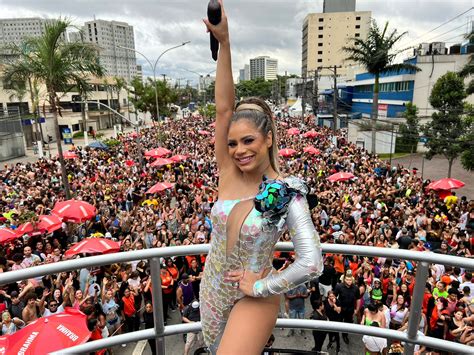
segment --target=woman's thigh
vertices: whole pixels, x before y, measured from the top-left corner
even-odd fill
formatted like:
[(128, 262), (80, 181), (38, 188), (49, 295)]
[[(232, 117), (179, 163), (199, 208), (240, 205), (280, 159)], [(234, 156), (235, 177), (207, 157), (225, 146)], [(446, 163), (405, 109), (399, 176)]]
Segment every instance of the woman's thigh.
[(228, 319), (225, 329), (217, 354), (222, 355), (244, 354), (249, 355), (260, 355), (272, 332), (275, 325), (279, 309), (279, 305), (280, 295), (275, 295), (265, 298), (255, 298), (245, 297), (239, 301), (233, 308)]

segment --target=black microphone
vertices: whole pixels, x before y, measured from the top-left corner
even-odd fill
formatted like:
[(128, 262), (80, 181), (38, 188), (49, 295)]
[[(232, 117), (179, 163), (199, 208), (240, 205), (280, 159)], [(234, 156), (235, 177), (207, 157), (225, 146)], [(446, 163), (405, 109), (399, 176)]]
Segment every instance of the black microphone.
[[(208, 19), (211, 24), (216, 25), (220, 23), (222, 16), (221, 6), (217, 0), (210, 0), (209, 2), (207, 11)], [(218, 57), (219, 43), (211, 31), (210, 36), (210, 47), (214, 61), (217, 61)]]

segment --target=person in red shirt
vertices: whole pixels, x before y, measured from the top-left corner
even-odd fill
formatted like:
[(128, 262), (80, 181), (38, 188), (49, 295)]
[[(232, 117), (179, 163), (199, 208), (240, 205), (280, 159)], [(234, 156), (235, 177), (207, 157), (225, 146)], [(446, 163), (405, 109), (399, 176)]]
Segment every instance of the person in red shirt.
[[(93, 341), (102, 339), (102, 330), (98, 321), (96, 318), (92, 318), (87, 321), (87, 325), (89, 330), (91, 331), (91, 335), (89, 339), (89, 341)], [(100, 349), (93, 353), (96, 355), (105, 355), (106, 351), (106, 349)]]
[(178, 269), (171, 258), (167, 258), (166, 261), (167, 269), (171, 275), (173, 279), (173, 283), (172, 298), (171, 307), (175, 310), (177, 306), (176, 295), (177, 286), (178, 286), (179, 273)]
[(173, 277), (166, 264), (162, 268), (160, 273), (161, 281), (162, 292), (163, 306), (164, 320), (166, 321), (168, 317), (168, 311), (171, 306), (173, 298), (174, 290), (174, 281)]
[(138, 296), (138, 290), (131, 290), (128, 288), (124, 290), (124, 295), (122, 299), (124, 318), (124, 322), (126, 327), (126, 332), (131, 332), (139, 330), (139, 319), (135, 305), (135, 296)]

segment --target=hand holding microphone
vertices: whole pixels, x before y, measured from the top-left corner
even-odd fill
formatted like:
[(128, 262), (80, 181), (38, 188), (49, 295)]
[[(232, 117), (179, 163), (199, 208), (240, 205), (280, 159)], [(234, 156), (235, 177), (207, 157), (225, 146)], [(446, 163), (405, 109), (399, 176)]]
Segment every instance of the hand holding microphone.
[[(221, 21), (222, 17), (222, 13), (220, 3), (216, 0), (210, 0), (208, 6), (207, 13), (208, 17), (208, 21), (214, 26), (218, 25)], [(219, 44), (218, 40), (214, 36), (212, 32), (210, 34), (210, 47), (213, 59), (217, 62), (218, 54)]]
[(223, 43), (228, 43), (229, 39), (227, 20), (223, 6), (222, 1), (214, 0), (210, 0), (208, 6), (207, 13), (209, 18), (203, 20), (206, 25), (208, 32), (210, 32), (210, 46), (212, 54), (212, 58), (216, 61), (218, 58), (219, 43), (222, 47)]

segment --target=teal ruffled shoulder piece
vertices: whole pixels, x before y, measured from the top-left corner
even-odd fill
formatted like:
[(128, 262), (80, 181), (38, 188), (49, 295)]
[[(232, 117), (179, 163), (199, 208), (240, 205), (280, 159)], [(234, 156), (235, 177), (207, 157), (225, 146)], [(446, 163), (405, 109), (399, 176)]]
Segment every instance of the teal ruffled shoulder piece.
[(306, 195), (308, 191), (306, 185), (302, 180), (292, 176), (286, 178), (282, 180), (269, 179), (264, 176), (264, 180), (259, 187), (259, 191), (254, 200), (256, 210), (261, 213), (267, 224), (276, 226), (279, 231), (283, 228), (288, 211), (288, 208), (292, 198), (298, 194)]

